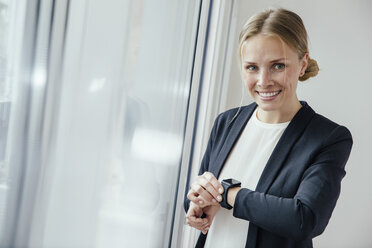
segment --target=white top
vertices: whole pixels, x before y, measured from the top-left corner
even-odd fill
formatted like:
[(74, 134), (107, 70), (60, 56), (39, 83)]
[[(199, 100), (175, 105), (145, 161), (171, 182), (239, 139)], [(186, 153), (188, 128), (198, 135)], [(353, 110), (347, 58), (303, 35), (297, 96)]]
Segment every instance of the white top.
[[(219, 176), (219, 180), (233, 178), (241, 181), (242, 187), (254, 190), (269, 158), (278, 141), (283, 133), (289, 122), (274, 124), (270, 124), (262, 122), (257, 119), (257, 109), (256, 109), (244, 129), (236, 144), (230, 154)], [(204, 247), (209, 248), (218, 248), (245, 247), (249, 221), (233, 217), (233, 210), (228, 210), (224, 208), (220, 208), (215, 217), (209, 230), (206, 242)]]

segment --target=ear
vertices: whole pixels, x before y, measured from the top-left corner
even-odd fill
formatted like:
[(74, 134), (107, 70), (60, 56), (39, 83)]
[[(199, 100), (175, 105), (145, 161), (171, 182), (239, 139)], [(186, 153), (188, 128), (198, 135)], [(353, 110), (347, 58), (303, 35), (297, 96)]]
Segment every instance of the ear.
[(305, 53), (305, 55), (303, 57), (300, 62), (301, 64), (300, 77), (302, 77), (305, 73), (306, 69), (308, 65), (309, 55), (309, 53)]

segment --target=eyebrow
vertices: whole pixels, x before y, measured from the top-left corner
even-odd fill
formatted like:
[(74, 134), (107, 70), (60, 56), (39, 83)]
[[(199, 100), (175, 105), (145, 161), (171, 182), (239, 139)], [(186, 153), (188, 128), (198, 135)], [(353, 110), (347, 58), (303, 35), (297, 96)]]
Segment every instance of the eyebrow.
[[(284, 60), (286, 60), (286, 58), (278, 58), (280, 59), (275, 59), (268, 62), (272, 63), (277, 62)], [(256, 64), (256, 62), (246, 61), (244, 61), (244, 63), (249, 64)]]
[(284, 60), (288, 60), (285, 58), (278, 58), (280, 59), (276, 59), (269, 62), (278, 62)]

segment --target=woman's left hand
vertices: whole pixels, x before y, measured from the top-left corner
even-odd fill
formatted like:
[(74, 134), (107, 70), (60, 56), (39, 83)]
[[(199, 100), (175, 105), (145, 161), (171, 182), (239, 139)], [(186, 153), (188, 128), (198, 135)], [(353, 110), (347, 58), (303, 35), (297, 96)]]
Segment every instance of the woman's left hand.
[[(187, 224), (199, 230), (205, 235), (208, 231), (216, 214), (220, 207), (220, 205), (213, 205), (202, 208), (192, 202), (191, 201), (190, 206), (190, 207), (186, 215), (186, 218)], [(204, 218), (200, 217), (204, 214), (202, 213), (206, 214)]]
[(206, 234), (210, 226), (208, 222), (209, 222), (207, 218), (203, 218), (201, 217), (203, 214), (203, 209), (199, 206), (195, 204), (192, 202), (190, 202), (190, 206), (188, 211), (186, 215), (186, 220), (187, 224), (201, 231), (202, 231), (203, 234)]
[(204, 208), (203, 209), (203, 213), (206, 215), (207, 223), (205, 226), (205, 230), (208, 231), (211, 225), (214, 218), (221, 206), (219, 205), (210, 205), (212, 206), (208, 206)]

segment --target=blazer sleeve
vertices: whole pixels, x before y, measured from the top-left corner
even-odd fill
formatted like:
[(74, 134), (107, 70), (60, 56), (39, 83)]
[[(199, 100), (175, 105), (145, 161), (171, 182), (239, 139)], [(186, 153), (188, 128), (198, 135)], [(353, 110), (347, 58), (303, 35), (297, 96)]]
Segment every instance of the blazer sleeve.
[[(213, 148), (213, 144), (215, 139), (219, 120), (221, 118), (222, 114), (220, 114), (215, 120), (211, 131), (206, 150), (203, 157), (199, 171), (198, 175), (202, 175), (204, 172), (208, 171), (208, 169), (210, 158), (210, 154)], [(184, 202), (184, 208), (186, 212), (188, 211), (190, 203), (190, 201), (187, 197), (188, 189), (187, 187), (185, 191)]]
[(344, 168), (349, 156), (352, 145), (352, 136), (348, 129), (342, 126), (337, 126), (324, 141), (321, 148), (303, 174), (298, 190), (293, 198), (285, 198), (259, 192), (244, 188), (239, 191), (236, 197), (233, 212), (235, 217), (247, 220), (263, 229), (281, 236), (297, 240), (302, 240), (312, 238), (322, 233), (327, 225), (340, 193), (341, 181), (345, 174)]

